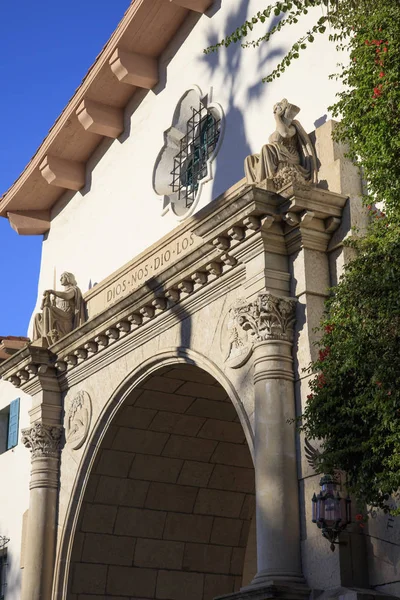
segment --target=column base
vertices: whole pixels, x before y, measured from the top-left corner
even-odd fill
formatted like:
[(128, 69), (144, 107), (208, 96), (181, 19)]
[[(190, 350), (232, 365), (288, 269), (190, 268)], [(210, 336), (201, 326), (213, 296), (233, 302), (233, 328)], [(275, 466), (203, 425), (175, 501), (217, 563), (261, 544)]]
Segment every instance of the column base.
[(304, 584), (299, 584), (280, 581), (272, 580), (264, 586), (255, 586), (251, 585), (243, 588), (238, 592), (216, 597), (214, 600), (272, 600), (276, 599), (283, 600), (395, 600), (397, 597), (386, 594), (373, 589), (337, 587), (326, 590), (311, 590)]
[(214, 599), (215, 600), (221, 599), (226, 600), (271, 600), (275, 599), (286, 600), (309, 600), (310, 594), (310, 590), (306, 584), (271, 579), (270, 581), (261, 585), (253, 585), (247, 586), (239, 591), (232, 594), (224, 595)]
[(397, 597), (373, 589), (365, 588), (357, 588), (340, 587), (336, 588), (332, 588), (327, 590), (312, 590), (310, 598), (312, 600), (333, 600), (337, 599), (344, 600), (393, 600)]

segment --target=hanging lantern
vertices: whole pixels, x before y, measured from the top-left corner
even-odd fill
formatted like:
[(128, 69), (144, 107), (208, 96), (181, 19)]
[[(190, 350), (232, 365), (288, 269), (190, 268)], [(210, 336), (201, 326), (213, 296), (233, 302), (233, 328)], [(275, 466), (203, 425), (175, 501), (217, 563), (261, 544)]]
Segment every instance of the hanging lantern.
[(351, 522), (351, 500), (349, 496), (345, 498), (340, 495), (337, 484), (331, 475), (325, 474), (320, 481), (321, 490), (318, 496), (314, 493), (312, 500), (312, 522), (316, 523), (319, 529), (321, 529), (322, 535), (331, 542), (330, 548), (334, 552), (336, 544), (340, 543), (337, 540), (340, 534)]

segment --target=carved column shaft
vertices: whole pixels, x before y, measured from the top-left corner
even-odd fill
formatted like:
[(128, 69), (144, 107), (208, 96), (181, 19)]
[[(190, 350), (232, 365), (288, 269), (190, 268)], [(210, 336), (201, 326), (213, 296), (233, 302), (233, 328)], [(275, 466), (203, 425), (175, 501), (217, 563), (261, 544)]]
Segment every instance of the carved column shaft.
[(27, 549), (25, 563), (22, 586), (22, 600), (50, 600), (51, 596), (56, 545), (56, 517), (59, 469), (59, 448), (62, 429), (61, 426), (48, 425), (38, 422), (22, 431), (22, 442), (32, 451), (32, 465), (30, 487), (30, 500), (26, 544)]
[(299, 507), (295, 439), (295, 425), (289, 421), (295, 418), (295, 405), (293, 379), (292, 343), (287, 341), (270, 339), (256, 344), (254, 350), (255, 418), (255, 456), (256, 490), (257, 552), (258, 571), (252, 585), (265, 584), (270, 581), (278, 580), (302, 582), (300, 547)]
[(239, 302), (231, 311), (233, 333), (230, 340), (229, 360), (232, 367), (243, 363), (252, 351), (254, 358), (255, 423), (256, 518), (257, 526), (257, 560), (258, 572), (251, 585), (263, 587), (276, 583), (304, 583), (301, 567), (298, 487), (294, 420), (295, 414), (294, 379), (292, 349), (296, 302), (291, 299), (277, 297), (269, 293), (262, 293), (251, 303)]

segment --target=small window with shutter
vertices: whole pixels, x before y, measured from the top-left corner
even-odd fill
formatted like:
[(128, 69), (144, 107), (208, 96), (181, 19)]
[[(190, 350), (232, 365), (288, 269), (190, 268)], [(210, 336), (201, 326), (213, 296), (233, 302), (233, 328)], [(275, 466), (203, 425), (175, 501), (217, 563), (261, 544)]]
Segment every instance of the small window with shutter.
[(18, 398), (10, 403), (9, 421), (8, 428), (7, 450), (17, 446), (18, 442), (19, 417), (19, 409), (20, 399)]
[(18, 397), (0, 412), (0, 455), (10, 449), (14, 448), (18, 444), (20, 400)]

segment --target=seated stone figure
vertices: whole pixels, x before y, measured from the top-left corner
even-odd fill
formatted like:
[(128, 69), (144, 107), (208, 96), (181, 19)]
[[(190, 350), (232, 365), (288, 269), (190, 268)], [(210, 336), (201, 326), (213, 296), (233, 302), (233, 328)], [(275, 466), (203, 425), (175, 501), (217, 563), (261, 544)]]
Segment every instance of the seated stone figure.
[(265, 180), (272, 180), (276, 189), (280, 189), (286, 185), (297, 181), (303, 183), (317, 183), (316, 155), (311, 140), (299, 122), (293, 119), (301, 109), (284, 99), (275, 105), (273, 110), (277, 128), (269, 138), (269, 143), (263, 146), (260, 153), (246, 157), (244, 166), (247, 183), (252, 184), (258, 184)]
[(80, 325), (86, 320), (84, 304), (81, 291), (77, 285), (75, 277), (72, 273), (64, 272), (60, 278), (61, 285), (65, 287), (65, 291), (46, 290), (43, 295), (43, 299), (41, 307), (42, 313), (35, 314), (33, 328), (33, 341), (42, 339), (46, 340), (48, 345), (51, 345)]

